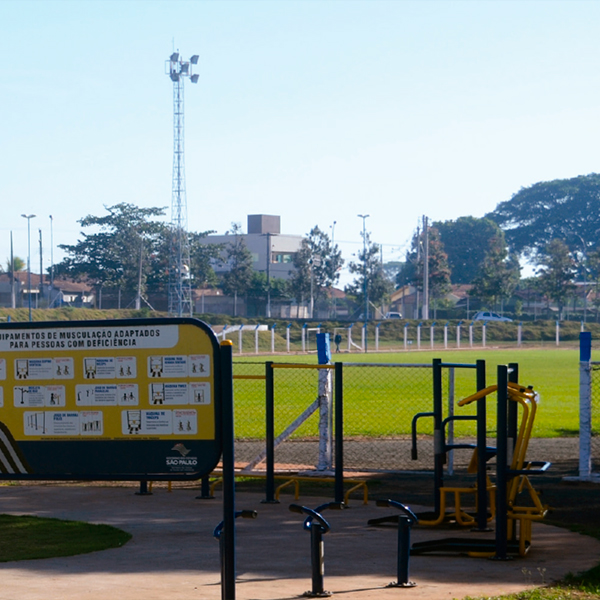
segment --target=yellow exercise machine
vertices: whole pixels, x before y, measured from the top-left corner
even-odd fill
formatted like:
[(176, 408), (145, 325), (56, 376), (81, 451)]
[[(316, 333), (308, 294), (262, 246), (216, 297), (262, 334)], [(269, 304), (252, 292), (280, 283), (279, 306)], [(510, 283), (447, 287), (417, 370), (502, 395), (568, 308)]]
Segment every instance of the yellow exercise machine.
[[(490, 514), (488, 521), (496, 520), (495, 540), (481, 540), (462, 538), (451, 538), (413, 544), (412, 553), (417, 554), (428, 552), (453, 551), (467, 552), (470, 556), (493, 556), (499, 559), (506, 559), (509, 552), (525, 555), (531, 543), (532, 522), (542, 520), (547, 513), (548, 507), (542, 503), (530, 480), (532, 474), (543, 472), (549, 468), (550, 463), (539, 461), (526, 461), (526, 455), (536, 415), (538, 398), (532, 387), (525, 387), (508, 380), (508, 366), (499, 365), (497, 384), (483, 389), (459, 402), (459, 407), (475, 402), (485, 402), (487, 396), (495, 392), (497, 396), (497, 424), (496, 479), (494, 484), (487, 476), (485, 487), (490, 500)], [(454, 497), (454, 511), (451, 515), (459, 525), (474, 526), (477, 520), (463, 508), (462, 496), (477, 494), (477, 488), (441, 486), (440, 491), (440, 509), (436, 519), (424, 522), (421, 518), (420, 524), (433, 525), (442, 523), (448, 516), (446, 512), (446, 496), (451, 493)], [(516, 438), (510, 436), (509, 420), (514, 419), (516, 424), (519, 411), (520, 417)], [(476, 470), (479, 460), (475, 451), (470, 467), (470, 471)]]

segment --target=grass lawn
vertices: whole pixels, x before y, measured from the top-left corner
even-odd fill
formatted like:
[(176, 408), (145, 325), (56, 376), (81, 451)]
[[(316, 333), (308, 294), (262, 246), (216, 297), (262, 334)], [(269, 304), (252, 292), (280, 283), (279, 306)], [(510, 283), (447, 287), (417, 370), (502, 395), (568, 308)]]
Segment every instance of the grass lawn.
[[(577, 435), (579, 430), (579, 355), (577, 349), (550, 349), (507, 349), (434, 351), (367, 354), (335, 354), (332, 360), (347, 363), (359, 363), (431, 364), (432, 358), (440, 358), (446, 363), (474, 364), (477, 359), (485, 359), (488, 386), (496, 382), (497, 364), (519, 363), (519, 382), (533, 386), (540, 395), (540, 409), (537, 414), (534, 437), (556, 437)], [(418, 412), (430, 411), (432, 404), (430, 370), (413, 368), (393, 369), (372, 366), (372, 368), (345, 368), (344, 375), (345, 434), (350, 435), (376, 437), (385, 437), (410, 433), (410, 419)], [(278, 369), (275, 376), (276, 431), (284, 427), (315, 399), (317, 388), (317, 371)], [(235, 381), (236, 432), (239, 437), (264, 437), (264, 381)], [(236, 358), (234, 362), (234, 373), (264, 374), (264, 362), (316, 364), (316, 355), (279, 356), (270, 357)], [(456, 402), (475, 391), (475, 373), (473, 369), (456, 369)], [(474, 424), (457, 424), (457, 435), (474, 435)], [(307, 422), (298, 432), (298, 436), (316, 435), (315, 424)], [(463, 414), (473, 414), (474, 408), (456, 410)], [(494, 411), (488, 410), (493, 427)], [(489, 400), (491, 408), (495, 396), (491, 395)], [(423, 433), (429, 433), (424, 424)]]
[(0, 514), (0, 562), (47, 558), (61, 556), (69, 556), (97, 551), (112, 548), (120, 547), (130, 539), (131, 535), (119, 529), (106, 525), (99, 525), (75, 521), (71, 521), (31, 516), (17, 516)]

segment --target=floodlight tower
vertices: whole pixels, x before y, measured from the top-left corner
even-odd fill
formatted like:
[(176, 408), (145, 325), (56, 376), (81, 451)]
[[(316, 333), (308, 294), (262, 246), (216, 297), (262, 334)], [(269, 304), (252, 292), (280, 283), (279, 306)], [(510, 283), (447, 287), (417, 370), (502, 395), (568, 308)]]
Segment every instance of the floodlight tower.
[(171, 232), (169, 270), (168, 311), (173, 316), (192, 316), (193, 310), (191, 288), (190, 253), (187, 223), (187, 206), (185, 182), (184, 127), (184, 78), (189, 78), (192, 83), (197, 83), (199, 76), (192, 73), (192, 66), (197, 64), (199, 56), (194, 54), (188, 61), (181, 59), (178, 52), (173, 52), (166, 64), (166, 71), (173, 83), (173, 99), (174, 119), (173, 123), (174, 139), (171, 216)]

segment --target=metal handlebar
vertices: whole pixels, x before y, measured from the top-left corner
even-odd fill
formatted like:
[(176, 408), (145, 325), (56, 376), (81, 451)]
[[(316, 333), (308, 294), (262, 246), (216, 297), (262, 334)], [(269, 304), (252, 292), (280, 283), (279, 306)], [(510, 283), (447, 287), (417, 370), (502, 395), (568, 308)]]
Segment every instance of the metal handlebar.
[(418, 523), (418, 518), (412, 510), (407, 506), (399, 502), (389, 499), (383, 500), (377, 500), (376, 505), (380, 507), (393, 507), (405, 513), (405, 515), (415, 523)]
[(324, 534), (330, 530), (330, 525), (322, 516), (317, 510), (314, 510), (307, 507), (295, 504), (291, 504), (288, 509), (292, 512), (294, 512), (307, 515), (307, 518), (304, 523), (304, 529), (310, 529), (313, 519), (317, 521), (322, 528)]
[[(256, 519), (258, 515), (257, 511), (253, 510), (243, 510), (235, 512), (235, 518), (240, 517), (250, 519)], [(221, 521), (215, 528), (213, 532), (213, 537), (219, 540), (224, 527), (224, 521)]]
[(417, 447), (417, 422), (419, 418), (426, 417), (434, 417), (436, 413), (430, 412), (425, 412), (421, 413), (417, 413), (413, 418), (411, 424), (412, 443), (411, 448), (411, 460), (418, 460)]

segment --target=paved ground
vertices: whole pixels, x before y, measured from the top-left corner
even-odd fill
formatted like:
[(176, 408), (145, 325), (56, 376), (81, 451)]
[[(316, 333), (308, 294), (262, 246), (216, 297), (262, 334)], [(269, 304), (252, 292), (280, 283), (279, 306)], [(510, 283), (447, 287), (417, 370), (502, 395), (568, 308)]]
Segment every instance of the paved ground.
[[(196, 500), (197, 490), (179, 489), (169, 493), (163, 488), (148, 496), (136, 496), (130, 487), (40, 486), (0, 486), (0, 512), (74, 519), (115, 525), (133, 534), (133, 539), (122, 548), (73, 557), (0, 564), (0, 600), (105, 600), (111, 597), (120, 600), (213, 600), (221, 597), (217, 542), (212, 536), (213, 529), (222, 517), (221, 495), (213, 500)], [(600, 542), (547, 525), (535, 526), (533, 547), (526, 558), (502, 562), (456, 556), (417, 556), (411, 558), (411, 577), (418, 585), (412, 589), (385, 588), (386, 584), (396, 579), (396, 555), (397, 535), (395, 529), (367, 527), (367, 520), (391, 511), (352, 501), (348, 510), (328, 513), (332, 529), (325, 537), (325, 588), (350, 600), (362, 600), (410, 597), (444, 600), (472, 595), (497, 595), (524, 589), (532, 585), (539, 585), (594, 566), (600, 559)], [(261, 493), (238, 493), (236, 508), (258, 510), (257, 520), (237, 519), (237, 598), (243, 600), (269, 600), (295, 598), (310, 589), (309, 533), (302, 529), (302, 516), (289, 512), (290, 496), (278, 505), (261, 505)], [(448, 536), (448, 532), (415, 527), (412, 541)], [(313, 508), (323, 500), (316, 498), (300, 498)]]

